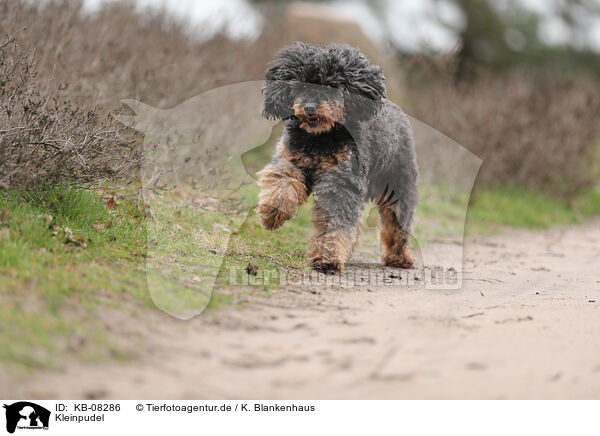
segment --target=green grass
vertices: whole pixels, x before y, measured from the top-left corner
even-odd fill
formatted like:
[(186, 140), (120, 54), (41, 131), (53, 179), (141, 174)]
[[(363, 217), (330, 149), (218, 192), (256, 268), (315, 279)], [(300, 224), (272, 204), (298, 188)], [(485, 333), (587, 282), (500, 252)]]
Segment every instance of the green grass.
[[(185, 317), (188, 312), (197, 313), (208, 305), (207, 315), (216, 316), (219, 307), (239, 305), (248, 295), (268, 296), (277, 283), (261, 280), (233, 287), (230, 280), (231, 269), (246, 278), (244, 270), (249, 263), (259, 266), (259, 275), (276, 277), (280, 271), (295, 273), (308, 272), (305, 253), (312, 227), (310, 220), (312, 200), (300, 208), (297, 215), (276, 232), (268, 232), (261, 228), (254, 213), (249, 213), (256, 200), (258, 189), (253, 183), (237, 190), (238, 208), (224, 210), (212, 205), (209, 196), (201, 208), (189, 201), (191, 193), (167, 193), (158, 201), (148, 203), (152, 218), (148, 218), (135, 201), (120, 199), (117, 207), (108, 207), (99, 193), (61, 187), (39, 192), (0, 191), (0, 365), (22, 368), (59, 367), (67, 357), (91, 362), (127, 357), (113, 333), (108, 332), (99, 313), (105, 307), (128, 311), (150, 309), (154, 304), (167, 311)], [(600, 213), (600, 193), (592, 190), (569, 202), (511, 186), (479, 191), (470, 201), (466, 227), (469, 235), (494, 232), (506, 227), (542, 229), (551, 225), (578, 223)], [(465, 204), (470, 199), (430, 186), (422, 188), (417, 234), (426, 239), (462, 232)], [(377, 245), (376, 207), (366, 207), (361, 247), (374, 252)], [(73, 347), (73, 341), (84, 337), (83, 345)]]
[(218, 210), (208, 210), (188, 205), (185, 196), (168, 198), (164, 197), (150, 205), (156, 219), (148, 222), (148, 235), (149, 239), (148, 256), (149, 287), (156, 306), (183, 319), (200, 312), (208, 305), (209, 309), (234, 303), (238, 295), (260, 291), (266, 295), (275, 284), (262, 283), (258, 285), (232, 288), (230, 284), (230, 274), (241, 274), (249, 263), (258, 266), (261, 275), (269, 274), (273, 275), (282, 269), (300, 271), (307, 268), (304, 255), (307, 240), (312, 229), (310, 222), (310, 205), (303, 205), (296, 216), (277, 232), (268, 232), (261, 227), (252, 209), (258, 192), (255, 186), (248, 185), (239, 190), (237, 196), (241, 203), (235, 210), (229, 210), (225, 213)]
[[(122, 301), (139, 301), (146, 305), (150, 304), (147, 294), (143, 265), (146, 230), (142, 216), (135, 203), (123, 201), (115, 208), (108, 208), (100, 197), (94, 192), (59, 187), (37, 192), (0, 191), (0, 351), (0, 363), (26, 367), (48, 366), (55, 367), (61, 359), (73, 354), (84, 356), (114, 354), (102, 326), (95, 322), (93, 316), (101, 301), (110, 301), (113, 306), (120, 306)], [(84, 336), (86, 345), (75, 349), (69, 345), (74, 336)]]
[(569, 201), (558, 199), (549, 195), (530, 191), (517, 187), (507, 186), (480, 191), (472, 197), (468, 211), (466, 224), (467, 234), (477, 234), (495, 232), (503, 227), (539, 229), (545, 229), (553, 225), (574, 224), (581, 223), (586, 219), (600, 214), (600, 192), (593, 190), (584, 193)]

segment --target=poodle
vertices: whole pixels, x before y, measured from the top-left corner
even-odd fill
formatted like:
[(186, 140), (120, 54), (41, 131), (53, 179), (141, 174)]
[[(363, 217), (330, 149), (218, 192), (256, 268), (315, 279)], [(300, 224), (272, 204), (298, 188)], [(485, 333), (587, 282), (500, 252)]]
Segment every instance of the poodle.
[(266, 71), (263, 89), (264, 103), (263, 115), (269, 119), (284, 120), (284, 132), (277, 145), (272, 161), (259, 174), (260, 195), (256, 210), (262, 226), (269, 230), (277, 229), (296, 214), (299, 206), (313, 193), (315, 198), (312, 220), (314, 231), (309, 243), (308, 258), (313, 269), (326, 273), (336, 273), (342, 270), (357, 241), (364, 203), (372, 199), (378, 206), (381, 225), (382, 262), (386, 267), (413, 268), (413, 262), (407, 246), (418, 199), (417, 183), (418, 177), (414, 140), (409, 120), (399, 107), (385, 98), (385, 80), (381, 68), (373, 63), (356, 48), (336, 44), (323, 47), (302, 43), (295, 43), (280, 50)]

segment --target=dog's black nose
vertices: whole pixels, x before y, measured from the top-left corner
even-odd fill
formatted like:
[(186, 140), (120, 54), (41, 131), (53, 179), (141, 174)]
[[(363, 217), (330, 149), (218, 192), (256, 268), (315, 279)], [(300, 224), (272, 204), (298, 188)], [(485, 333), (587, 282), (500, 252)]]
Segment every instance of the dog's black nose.
[(305, 105), (304, 107), (304, 111), (308, 116), (312, 116), (316, 115), (317, 111), (317, 107), (314, 105)]

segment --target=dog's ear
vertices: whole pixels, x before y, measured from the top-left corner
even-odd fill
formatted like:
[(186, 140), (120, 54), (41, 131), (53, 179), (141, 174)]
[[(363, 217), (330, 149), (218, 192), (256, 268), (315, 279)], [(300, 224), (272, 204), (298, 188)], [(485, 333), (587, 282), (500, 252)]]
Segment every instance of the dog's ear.
[(276, 53), (275, 58), (270, 64), (265, 73), (265, 83), (262, 89), (264, 100), (263, 116), (269, 119), (285, 119), (293, 114), (292, 109), (293, 103), (292, 80), (296, 78), (296, 73), (293, 66), (298, 65), (299, 58), (298, 55), (299, 47), (291, 46), (286, 46)]
[(382, 97), (376, 98), (366, 97), (362, 94), (352, 91), (347, 93), (344, 101), (345, 105), (345, 109), (348, 120), (354, 120), (363, 121), (371, 118), (378, 113), (378, 111), (382, 108), (384, 103)]
[(318, 49), (308, 44), (299, 42), (284, 47), (276, 53), (275, 60), (270, 63), (265, 75), (266, 80), (262, 90), (264, 98), (264, 108), (263, 115), (270, 119), (283, 119), (287, 118), (293, 114), (294, 92), (294, 85), (305, 77), (308, 73), (306, 70), (311, 68), (313, 57), (317, 55)]
[(350, 117), (361, 120), (368, 119), (377, 113), (382, 106), (386, 90), (385, 85), (385, 79), (381, 67), (375, 65), (357, 49), (346, 46), (333, 46), (330, 50), (336, 59), (340, 59), (343, 79), (343, 85), (345, 89), (345, 95), (346, 111)]
[(266, 80), (262, 90), (264, 101), (263, 116), (269, 119), (286, 119), (294, 114), (293, 107), (293, 89), (291, 81), (281, 80)]
[(385, 90), (384, 79), (381, 68), (371, 64), (369, 67), (361, 70), (358, 74), (359, 77), (346, 82), (346, 95), (345, 99), (346, 105), (346, 110), (350, 117), (359, 120), (366, 120), (372, 117), (383, 107)]

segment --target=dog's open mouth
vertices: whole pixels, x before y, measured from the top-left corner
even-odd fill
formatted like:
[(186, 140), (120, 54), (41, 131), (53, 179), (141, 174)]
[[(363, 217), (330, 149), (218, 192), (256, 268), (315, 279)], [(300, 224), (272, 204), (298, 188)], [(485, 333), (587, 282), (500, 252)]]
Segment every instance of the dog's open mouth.
[(300, 127), (310, 133), (322, 133), (331, 129), (335, 122), (325, 114), (317, 113), (309, 115), (296, 110), (296, 114), (292, 117), (300, 122)]
[(323, 122), (323, 118), (322, 117), (314, 116), (310, 116), (306, 117), (306, 122), (309, 126), (313, 128), (318, 126)]

